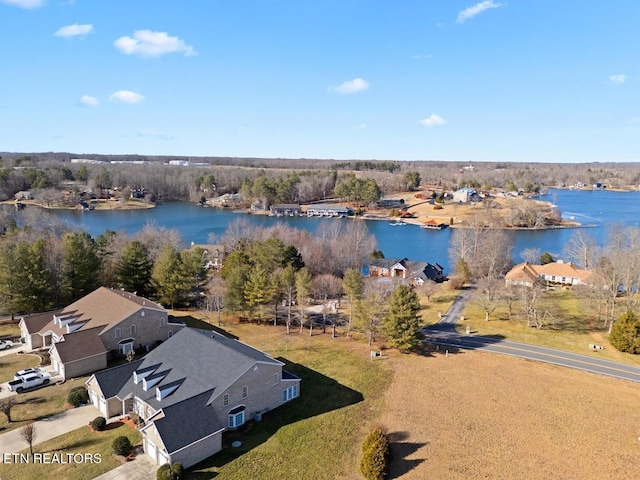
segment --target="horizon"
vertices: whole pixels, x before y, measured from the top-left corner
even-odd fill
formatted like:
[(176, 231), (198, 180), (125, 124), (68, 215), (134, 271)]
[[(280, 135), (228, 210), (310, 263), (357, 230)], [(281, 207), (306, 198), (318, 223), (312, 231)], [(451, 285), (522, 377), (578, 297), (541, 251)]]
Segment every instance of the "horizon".
[(0, 13), (5, 21), (0, 37), (6, 47), (0, 54), (5, 70), (0, 108), (0, 146), (8, 152), (102, 152), (77, 155), (130, 155), (348, 161), (426, 161), (480, 163), (640, 163), (640, 74), (635, 47), (640, 39), (634, 20), (640, 15), (640, 3), (624, 0), (603, 7), (573, 0), (560, 4), (547, 0), (529, 4), (489, 0), (424, 1), (409, 0), (400, 5), (352, 0), (305, 4), (282, 2), (207, 3), (188, 0), (179, 3), (113, 0), (103, 4), (81, 0), (0, 0)]

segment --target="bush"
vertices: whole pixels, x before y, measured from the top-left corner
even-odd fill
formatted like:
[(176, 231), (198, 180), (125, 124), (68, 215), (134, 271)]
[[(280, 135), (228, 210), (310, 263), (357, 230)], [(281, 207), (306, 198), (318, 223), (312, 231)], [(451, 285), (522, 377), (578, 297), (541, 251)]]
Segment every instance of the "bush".
[(98, 431), (102, 431), (106, 425), (106, 423), (107, 423), (105, 418), (101, 416), (99, 416), (92, 420), (91, 425), (94, 430)]
[(633, 354), (640, 354), (640, 320), (630, 311), (628, 311), (619, 317), (613, 325), (609, 340), (612, 345), (621, 352), (625, 352)]
[(115, 454), (123, 456), (127, 456), (131, 453), (132, 447), (131, 443), (128, 437), (124, 436), (116, 437), (112, 443), (112, 447)]
[(89, 402), (89, 396), (88, 392), (86, 388), (82, 386), (78, 386), (70, 390), (67, 398), (67, 402), (75, 407), (82, 405), (80, 404), (85, 404)]
[(165, 464), (158, 468), (157, 473), (157, 480), (182, 480), (184, 470), (181, 463), (177, 462), (172, 465)]
[(387, 473), (387, 466), (389, 458), (389, 443), (387, 438), (381, 428), (376, 428), (367, 435), (364, 440), (362, 446), (362, 453), (359, 464), (360, 471), (364, 478), (368, 480), (383, 480)]

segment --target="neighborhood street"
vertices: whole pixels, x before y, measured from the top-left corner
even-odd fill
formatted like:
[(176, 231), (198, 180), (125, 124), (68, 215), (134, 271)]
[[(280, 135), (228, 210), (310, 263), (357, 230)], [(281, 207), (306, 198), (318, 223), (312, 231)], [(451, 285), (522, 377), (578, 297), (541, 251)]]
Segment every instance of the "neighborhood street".
[(538, 361), (580, 370), (619, 378), (640, 383), (640, 367), (633, 366), (596, 358), (597, 352), (594, 352), (594, 356), (578, 354), (550, 348), (509, 341), (497, 336), (464, 335), (456, 332), (455, 326), (473, 292), (467, 289), (462, 291), (438, 324), (424, 329), (425, 341), (429, 343), (456, 348), (485, 351), (513, 356), (530, 360)]

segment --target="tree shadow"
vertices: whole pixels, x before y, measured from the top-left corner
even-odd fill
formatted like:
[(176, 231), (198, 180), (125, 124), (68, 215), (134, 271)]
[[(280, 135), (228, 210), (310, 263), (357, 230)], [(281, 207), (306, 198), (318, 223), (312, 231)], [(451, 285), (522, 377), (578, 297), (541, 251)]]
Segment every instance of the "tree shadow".
[[(208, 469), (219, 468), (248, 452), (265, 442), (284, 426), (358, 403), (364, 400), (362, 393), (345, 386), (335, 380), (305, 366), (291, 362), (284, 358), (280, 357), (276, 359), (285, 363), (284, 369), (289, 372), (301, 378), (301, 397), (293, 400), (265, 414), (260, 422), (253, 420), (248, 422), (240, 429), (223, 433), (223, 450), (201, 462), (190, 469), (185, 478), (201, 480), (214, 478), (217, 473), (202, 471)], [(235, 441), (241, 441), (242, 445), (236, 448), (231, 445)]]
[(407, 432), (394, 432), (387, 435), (390, 443), (390, 458), (388, 478), (390, 479), (397, 478), (409, 472), (426, 460), (424, 459), (413, 459), (411, 460), (407, 458), (428, 443), (417, 443), (404, 441), (410, 436)]
[(422, 330), (425, 336), (421, 353), (426, 356), (457, 354), (461, 353), (465, 350), (473, 350), (480, 349), (487, 346), (497, 344), (505, 340), (505, 336), (497, 334), (480, 336), (472, 335), (466, 335), (458, 333), (455, 329), (455, 325), (438, 323)]

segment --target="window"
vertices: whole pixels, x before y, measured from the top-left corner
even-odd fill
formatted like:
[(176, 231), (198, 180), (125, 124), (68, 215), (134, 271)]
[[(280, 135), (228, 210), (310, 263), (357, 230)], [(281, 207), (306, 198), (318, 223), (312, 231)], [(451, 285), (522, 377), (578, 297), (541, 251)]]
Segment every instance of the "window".
[(165, 324), (165, 320), (162, 316), (161, 318), (159, 318), (158, 326), (161, 327), (163, 327)]
[(228, 422), (229, 428), (236, 428), (244, 424), (244, 417), (245, 407), (241, 406), (233, 409), (229, 412), (228, 417)]
[(242, 390), (242, 398), (245, 399), (248, 397), (248, 387), (246, 386), (244, 386)]
[(171, 338), (173, 335), (173, 331), (169, 331), (167, 335), (167, 338)]
[(293, 385), (293, 386), (286, 388), (288, 389), (283, 390), (283, 402), (286, 402), (298, 396), (297, 385)]
[(121, 330), (118, 326), (116, 329), (115, 327), (115, 338), (121, 338), (122, 335)]
[(123, 341), (118, 344), (119, 352), (121, 354), (125, 355), (133, 350), (134, 339), (128, 339), (124, 341)]
[(130, 332), (131, 334), (135, 334), (136, 332), (136, 325), (134, 324), (133, 323), (130, 327)]
[(229, 404), (229, 396), (228, 394), (224, 394), (223, 399), (223, 406), (228, 406)]
[(273, 377), (273, 384), (276, 385), (279, 383), (279, 373), (275, 373)]

